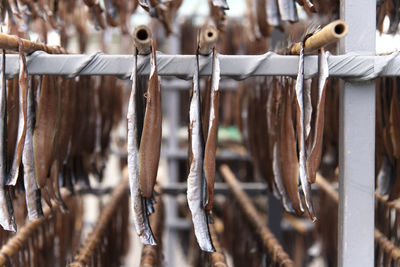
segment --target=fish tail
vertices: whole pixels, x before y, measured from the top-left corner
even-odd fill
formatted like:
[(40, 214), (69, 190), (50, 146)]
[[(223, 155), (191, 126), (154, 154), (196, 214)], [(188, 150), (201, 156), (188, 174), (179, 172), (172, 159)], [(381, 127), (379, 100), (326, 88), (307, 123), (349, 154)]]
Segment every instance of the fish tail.
[[(144, 245), (157, 245), (153, 232), (151, 228), (150, 223), (148, 217), (148, 207), (149, 207), (147, 198), (143, 198), (142, 196), (142, 209), (143, 213), (142, 215), (144, 219), (144, 222), (145, 230), (140, 237), (141, 240)], [(154, 208), (150, 205), (153, 212), (154, 212)]]

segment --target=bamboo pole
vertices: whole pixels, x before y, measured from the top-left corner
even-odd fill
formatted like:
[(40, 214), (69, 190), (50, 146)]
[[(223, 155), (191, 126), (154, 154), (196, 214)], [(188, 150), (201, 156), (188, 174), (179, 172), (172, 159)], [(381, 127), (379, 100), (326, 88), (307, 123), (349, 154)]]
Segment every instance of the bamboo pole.
[[(35, 51), (44, 51), (51, 54), (56, 54), (67, 53), (59, 46), (49, 46), (41, 43), (37, 43), (30, 41), (26, 39), (22, 39), (23, 44), (24, 48), (24, 52), (29, 53), (31, 53)], [(3, 33), (0, 33), (0, 49), (18, 51), (19, 43), (18, 41), (19, 37), (15, 35), (11, 35)]]
[[(2, 246), (0, 252), (0, 266), (6, 265), (7, 261), (15, 255), (28, 244), (28, 241), (30, 237), (36, 234), (38, 229), (42, 226), (49, 220), (53, 217), (52, 212), (59, 207), (60, 204), (58, 202), (52, 201), (53, 209), (48, 206), (43, 207), (43, 212), (44, 216), (40, 218), (31, 220), (26, 223), (18, 232), (7, 241), (7, 243)], [(62, 200), (70, 196), (70, 193), (67, 191), (62, 191)]]
[(147, 55), (151, 53), (151, 32), (149, 28), (146, 26), (142, 25), (135, 28), (133, 39), (134, 46), (137, 48), (139, 56), (140, 55)]
[(279, 242), (264, 223), (258, 212), (254, 206), (251, 200), (248, 196), (242, 189), (240, 185), (235, 176), (227, 165), (222, 165), (220, 168), (220, 172), (225, 180), (229, 185), (232, 192), (235, 198), (238, 202), (241, 208), (245, 213), (247, 218), (256, 230), (259, 235), (264, 246), (269, 254), (274, 256), (279, 266), (294, 266), (294, 262), (290, 258), (288, 254), (283, 249)]
[(111, 195), (110, 199), (108, 203), (103, 210), (100, 215), (95, 226), (92, 231), (88, 236), (80, 249), (74, 258), (74, 262), (69, 265), (71, 267), (76, 267), (85, 266), (89, 264), (92, 256), (96, 249), (99, 245), (103, 235), (106, 228), (119, 206), (121, 201), (126, 194), (128, 194), (127, 188), (128, 186), (128, 180), (127, 167), (123, 171), (123, 180), (116, 186)]
[[(314, 34), (306, 39), (305, 43), (304, 52), (311, 52), (319, 49), (329, 44), (336, 42), (342, 38), (347, 35), (348, 29), (347, 23), (341, 20), (336, 20), (327, 25), (319, 31)], [(291, 46), (290, 50), (290, 54), (294, 55), (298, 55), (300, 53), (301, 43), (302, 42), (298, 42)]]
[(216, 44), (218, 39), (218, 32), (214, 27), (208, 26), (210, 27), (202, 27), (200, 30), (198, 40), (198, 51), (200, 55), (208, 55), (212, 52), (213, 48)]

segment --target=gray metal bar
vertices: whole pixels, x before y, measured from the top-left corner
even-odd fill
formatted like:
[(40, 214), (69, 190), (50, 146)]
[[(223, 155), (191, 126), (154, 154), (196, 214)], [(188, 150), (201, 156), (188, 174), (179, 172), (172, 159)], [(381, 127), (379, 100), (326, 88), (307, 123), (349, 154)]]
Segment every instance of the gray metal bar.
[[(235, 160), (242, 161), (249, 161), (250, 159), (250, 155), (248, 154), (243, 155), (241, 154), (225, 150), (222, 150), (217, 152), (216, 156), (216, 160), (221, 161), (231, 161)], [(177, 149), (172, 149), (174, 150), (166, 151), (166, 153), (162, 153), (161, 156), (164, 156), (169, 158), (170, 159), (187, 159), (188, 157), (188, 152), (185, 150), (181, 149), (175, 150)]]
[[(98, 75), (114, 75), (123, 78), (127, 78), (131, 75), (132, 67), (132, 55), (111, 55), (99, 54), (95, 56), (81, 55), (54, 55), (39, 53), (27, 57), (28, 67), (28, 73), (34, 75), (42, 74), (59, 75)], [(221, 75), (238, 79), (243, 79), (250, 76), (281, 75), (296, 76), (297, 72), (298, 56), (283, 56), (270, 52), (263, 55), (220, 55)], [(379, 56), (348, 54), (347, 55), (329, 56), (328, 61), (331, 76), (335, 77), (362, 78), (368, 77), (374, 74), (382, 76), (400, 76), (400, 56), (396, 56), (388, 60), (389, 56)], [(158, 53), (157, 61), (158, 67), (158, 75), (163, 76), (175, 76), (185, 79), (190, 79), (193, 72), (195, 56), (189, 55), (167, 55)], [(6, 56), (6, 70), (7, 78), (15, 77), (19, 71), (18, 55), (12, 54)], [(305, 61), (305, 77), (315, 76), (318, 72), (316, 56), (306, 56)], [(211, 57), (200, 56), (200, 75), (211, 75)], [(138, 73), (144, 75), (148, 75), (150, 70), (148, 56), (138, 56)]]
[[(241, 183), (241, 186), (244, 191), (251, 196), (262, 194), (264, 195), (268, 192), (267, 185), (264, 183), (253, 182), (255, 183)], [(175, 195), (182, 194), (186, 194), (187, 192), (187, 184), (185, 183), (170, 183), (162, 187), (162, 190), (163, 194)], [(217, 182), (216, 182), (214, 186), (214, 193), (217, 194), (222, 194), (226, 195), (230, 193), (229, 185), (225, 183)]]
[[(338, 265), (342, 267), (359, 266), (372, 267), (374, 263), (374, 208), (375, 124), (375, 81), (361, 82), (353, 82), (345, 81), (340, 91), (340, 102), (339, 165), (339, 214), (338, 225), (339, 229), (338, 244)], [(340, 53), (347, 53), (356, 52), (371, 56), (375, 54), (375, 25), (376, 1), (352, 0), (341, 0), (341, 19), (347, 22), (349, 29), (347, 36), (340, 42)], [(372, 56), (369, 65), (373, 65), (375, 60)]]

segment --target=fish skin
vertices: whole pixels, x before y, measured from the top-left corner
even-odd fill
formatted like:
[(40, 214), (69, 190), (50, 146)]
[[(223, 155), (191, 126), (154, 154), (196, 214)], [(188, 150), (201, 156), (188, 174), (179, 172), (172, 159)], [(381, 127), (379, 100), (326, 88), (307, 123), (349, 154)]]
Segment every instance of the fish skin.
[(327, 59), (324, 51), (321, 50), (319, 61), (320, 66), (318, 84), (318, 93), (319, 99), (317, 107), (317, 113), (315, 125), (315, 132), (314, 137), (312, 143), (311, 151), (308, 156), (306, 162), (307, 172), (308, 176), (308, 180), (310, 183), (314, 183), (316, 179), (316, 173), (318, 169), (321, 160), (322, 152), (324, 124), (325, 105), (326, 91), (327, 79), (329, 76), (329, 71)]
[(218, 55), (214, 48), (213, 59), (213, 67), (211, 85), (210, 97), (211, 101), (208, 127), (208, 134), (205, 148), (204, 165), (203, 167), (205, 176), (207, 181), (207, 187), (208, 197), (205, 208), (207, 212), (211, 211), (213, 204), (214, 187), (216, 166), (216, 151), (218, 140), (218, 136), (219, 94), (220, 67)]
[(151, 56), (151, 71), (148, 88), (146, 95), (146, 109), (144, 119), (144, 125), (139, 150), (139, 169), (140, 185), (142, 196), (148, 198), (152, 197), (157, 174), (160, 155), (161, 141), (162, 121), (161, 98), (160, 82), (157, 75), (157, 71), (155, 49), (153, 49)]
[(17, 139), (17, 143), (15, 149), (13, 161), (9, 172), (7, 181), (7, 185), (15, 186), (19, 175), (19, 170), (22, 159), (23, 150), (25, 142), (26, 129), (27, 119), (27, 96), (29, 84), (28, 79), (28, 75), (26, 67), (26, 61), (24, 53), (24, 48), (23, 43), (21, 39), (19, 39), (19, 59), (20, 63), (19, 84), (20, 91), (19, 98), (19, 114)]
[(302, 45), (300, 53), (299, 68), (297, 77), (296, 82), (296, 104), (298, 113), (297, 114), (297, 132), (298, 136), (299, 158), (299, 174), (301, 185), (302, 190), (304, 194), (307, 210), (311, 219), (315, 221), (316, 219), (312, 201), (311, 192), (311, 186), (308, 180), (308, 176), (306, 166), (307, 155), (306, 154), (306, 145), (305, 138), (306, 140), (305, 109), (303, 84), (304, 82), (304, 45)]
[(195, 235), (198, 243), (200, 247), (203, 251), (214, 252), (215, 249), (212, 243), (211, 237), (208, 226), (208, 217), (203, 207), (203, 194), (202, 189), (204, 181), (203, 170), (203, 154), (204, 152), (201, 122), (200, 105), (200, 100), (198, 64), (198, 56), (196, 56), (195, 71), (193, 78), (193, 87), (189, 109), (189, 152), (190, 168), (187, 180), (187, 197), (189, 208), (191, 212)]
[(136, 231), (143, 244), (156, 245), (155, 239), (147, 219), (147, 215), (143, 208), (141, 190), (140, 192), (139, 165), (139, 156), (137, 132), (137, 117), (136, 106), (137, 80), (136, 73), (137, 71), (136, 54), (135, 52), (134, 59), (134, 68), (131, 79), (132, 81), (132, 89), (129, 101), (127, 119), (128, 132), (127, 143), (128, 157), (127, 157), (129, 181), (130, 184), (131, 200), (133, 219)]
[(7, 107), (6, 109), (7, 101), (7, 94), (5, 72), (5, 64), (4, 66), (5, 58), (5, 52), (6, 51), (2, 50), (2, 59), (0, 79), (0, 91), (1, 89), (0, 98), (0, 108), (1, 120), (3, 123), (1, 128), (0, 126), (0, 224), (4, 230), (11, 231), (16, 231), (16, 226), (12, 215), (9, 210), (7, 203), (6, 189), (4, 186), (6, 182), (6, 164), (7, 160), (6, 153), (7, 149), (6, 144), (6, 122), (7, 120), (6, 115)]

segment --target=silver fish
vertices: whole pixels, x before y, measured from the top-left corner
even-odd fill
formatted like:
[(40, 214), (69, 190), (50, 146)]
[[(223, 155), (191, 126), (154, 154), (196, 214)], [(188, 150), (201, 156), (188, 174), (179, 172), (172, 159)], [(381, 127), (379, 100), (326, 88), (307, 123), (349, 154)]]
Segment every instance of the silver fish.
[(211, 238), (208, 225), (208, 218), (204, 208), (203, 209), (204, 197), (206, 188), (204, 188), (205, 178), (203, 174), (203, 160), (204, 148), (201, 123), (200, 104), (199, 75), (198, 56), (196, 56), (195, 70), (193, 78), (193, 88), (190, 101), (189, 116), (189, 150), (190, 168), (187, 180), (187, 197), (189, 208), (191, 212), (195, 235), (200, 248), (205, 251), (211, 252), (215, 251)]
[(311, 196), (311, 186), (308, 180), (307, 168), (306, 160), (307, 162), (306, 148), (306, 144), (305, 140), (306, 136), (305, 117), (304, 94), (303, 90), (304, 76), (304, 44), (301, 45), (300, 55), (298, 73), (296, 81), (296, 95), (298, 110), (300, 113), (300, 122), (298, 122), (300, 127), (297, 127), (300, 131), (297, 133), (299, 142), (298, 146), (299, 148), (299, 173), (301, 185), (305, 197), (306, 205), (307, 209), (311, 219), (315, 221), (316, 219)]
[(294, 0), (278, 0), (279, 10), (281, 19), (285, 21), (295, 22), (298, 21), (298, 16), (296, 7), (295, 2)]
[(41, 198), (39, 192), (40, 192), (36, 182), (35, 172), (34, 165), (33, 142), (34, 118), (34, 112), (33, 108), (34, 104), (34, 96), (32, 88), (28, 86), (27, 107), (27, 128), (24, 147), (22, 158), (23, 167), (24, 173), (24, 179), (25, 195), (28, 213), (29, 220), (36, 219), (42, 217), (43, 213), (41, 205)]
[(269, 24), (273, 26), (278, 26), (280, 25), (280, 21), (279, 10), (277, 5), (276, 0), (266, 0), (266, 9), (268, 25)]
[(24, 51), (20, 51), (19, 59), (20, 63), (19, 84), (20, 91), (19, 98), (19, 117), (18, 124), (17, 143), (15, 149), (12, 165), (9, 172), (8, 177), (7, 185), (15, 186), (17, 179), (19, 175), (19, 170), (22, 159), (22, 155), (25, 141), (26, 130), (27, 118), (27, 103), (28, 81), (28, 74), (26, 68), (26, 62), (24, 54)]
[(143, 244), (148, 245), (156, 245), (155, 239), (152, 232), (147, 216), (145, 206), (144, 208), (140, 190), (139, 177), (139, 161), (138, 156), (139, 152), (137, 136), (137, 122), (136, 105), (137, 77), (136, 75), (137, 71), (136, 50), (134, 56), (134, 61), (133, 70), (131, 78), (132, 82), (132, 89), (129, 101), (127, 118), (128, 132), (127, 144), (128, 156), (127, 162), (128, 166), (129, 179), (131, 196), (131, 202), (133, 215), (133, 219), (136, 231)]
[(16, 231), (16, 227), (8, 208), (6, 194), (4, 186), (6, 181), (6, 144), (5, 140), (6, 130), (5, 123), (7, 119), (6, 116), (6, 90), (5, 67), (5, 52), (6, 51), (2, 50), (2, 66), (0, 78), (0, 87), (1, 91), (0, 98), (0, 118), (1, 122), (0, 133), (0, 224), (4, 230), (11, 231)]

